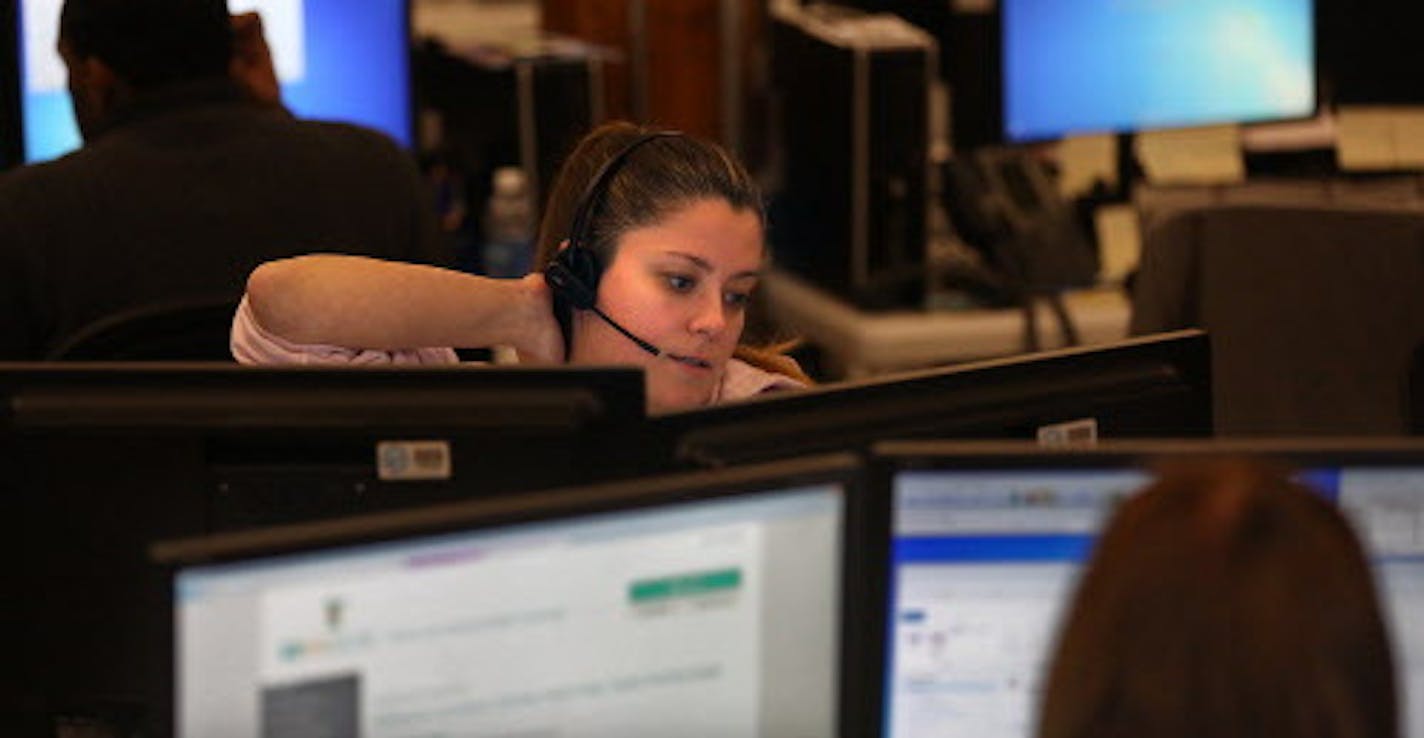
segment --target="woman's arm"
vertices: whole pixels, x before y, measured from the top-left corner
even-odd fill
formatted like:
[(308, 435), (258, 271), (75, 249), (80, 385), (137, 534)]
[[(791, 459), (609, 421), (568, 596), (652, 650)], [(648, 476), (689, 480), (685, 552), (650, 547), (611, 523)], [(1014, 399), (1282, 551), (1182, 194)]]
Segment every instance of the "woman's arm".
[(294, 343), (335, 345), (355, 348), (389, 350), (442, 346), (465, 348), (507, 345), (515, 348), (524, 362), (563, 362), (563, 341), (551, 307), (551, 295), (541, 273), (514, 280), (496, 280), (441, 268), (355, 256), (320, 254), (262, 263), (249, 277), (246, 293), (256, 322), (268, 331)]

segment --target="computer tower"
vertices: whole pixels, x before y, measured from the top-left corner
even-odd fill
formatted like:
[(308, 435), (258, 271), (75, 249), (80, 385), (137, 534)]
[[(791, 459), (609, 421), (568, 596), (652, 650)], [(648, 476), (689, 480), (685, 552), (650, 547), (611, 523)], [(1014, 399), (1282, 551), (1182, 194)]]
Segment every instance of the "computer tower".
[(585, 133), (603, 120), (603, 56), (585, 45), (548, 42), (545, 47), (531, 52), (509, 53), (496, 49), (451, 49), (430, 41), (417, 52), (417, 85), (421, 108), (440, 122), (436, 141), (424, 140), (424, 147), (441, 149), (466, 176), (472, 215), (480, 211), (491, 190), (491, 176), (496, 168), (511, 166), (523, 168), (536, 203), (542, 204), (563, 159)]
[(688, 134), (720, 142), (756, 169), (764, 157), (766, 95), (766, 0), (541, 0), (541, 22), (544, 30), (597, 44), (612, 52), (605, 68), (605, 94), (609, 116), (681, 130)]
[(773, 64), (781, 122), (781, 182), (772, 199), (770, 232), (777, 263), (859, 306), (870, 309), (917, 306), (923, 302), (926, 280), (926, 240), (930, 167), (930, 88), (937, 71), (938, 48), (931, 36), (894, 15), (872, 15), (832, 6), (781, 9), (772, 20)]

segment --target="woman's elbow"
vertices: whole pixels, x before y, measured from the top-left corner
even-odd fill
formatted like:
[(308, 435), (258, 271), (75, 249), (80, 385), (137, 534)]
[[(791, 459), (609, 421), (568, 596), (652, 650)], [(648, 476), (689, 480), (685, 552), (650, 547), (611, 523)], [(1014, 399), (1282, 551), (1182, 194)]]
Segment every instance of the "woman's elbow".
[(308, 328), (301, 317), (312, 312), (301, 307), (305, 299), (301, 286), (304, 281), (301, 257), (296, 257), (266, 262), (255, 268), (248, 277), (246, 288), (247, 299), (254, 319), (262, 328), (284, 338), (301, 341)]

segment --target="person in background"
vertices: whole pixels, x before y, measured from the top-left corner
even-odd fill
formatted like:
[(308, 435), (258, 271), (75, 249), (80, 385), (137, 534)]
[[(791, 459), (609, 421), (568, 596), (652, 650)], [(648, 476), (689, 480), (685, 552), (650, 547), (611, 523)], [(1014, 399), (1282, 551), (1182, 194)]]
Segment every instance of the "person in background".
[(428, 263), (448, 262), (434, 212), (412, 157), (383, 134), (349, 125), (297, 120), (284, 107), (258, 15), (229, 16), (225, 0), (65, 0), (61, 13), (58, 44), (84, 146), (67, 156), (0, 174), (0, 360), (44, 358), (85, 325), (131, 308), (196, 299), (229, 299), (236, 304), (250, 270), (264, 261), (338, 246), (349, 252)]
[(765, 391), (801, 387), (810, 382), (788, 356), (740, 345), (749, 304), (767, 260), (762, 197), (744, 168), (720, 146), (688, 136), (611, 122), (585, 136), (560, 170), (540, 227), (534, 272), (520, 279), (492, 279), (448, 270), (334, 254), (309, 256), (265, 264), (253, 272), (233, 326), (233, 354), (241, 363), (394, 362), (450, 363), (458, 360), (452, 348), (512, 347), (521, 362), (640, 366), (645, 370), (649, 411), (662, 412), (745, 398)]
[(1112, 519), (1079, 586), (1048, 673), (1037, 730), (1038, 738), (1211, 738), (1285, 736), (1296, 738), (1398, 738), (1398, 720), (1392, 656), (1370, 568), (1354, 533), (1338, 510), (1273, 466), (1258, 461), (1220, 460), (1167, 467), (1146, 491), (1128, 500)]

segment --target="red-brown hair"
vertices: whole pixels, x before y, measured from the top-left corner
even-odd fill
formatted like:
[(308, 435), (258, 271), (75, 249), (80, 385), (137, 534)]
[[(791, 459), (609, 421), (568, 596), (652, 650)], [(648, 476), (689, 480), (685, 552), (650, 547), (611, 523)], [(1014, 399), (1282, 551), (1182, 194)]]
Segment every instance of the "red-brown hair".
[(1296, 738), (1398, 738), (1398, 722), (1393, 666), (1370, 567), (1352, 530), (1338, 510), (1274, 466), (1241, 459), (1179, 464), (1163, 468), (1156, 483), (1124, 504), (1110, 524), (1079, 587), (1057, 647), (1042, 702), (1038, 738), (1175, 738), (1289, 736)]

